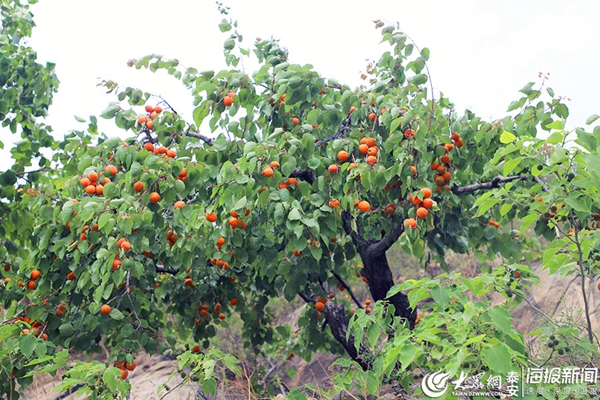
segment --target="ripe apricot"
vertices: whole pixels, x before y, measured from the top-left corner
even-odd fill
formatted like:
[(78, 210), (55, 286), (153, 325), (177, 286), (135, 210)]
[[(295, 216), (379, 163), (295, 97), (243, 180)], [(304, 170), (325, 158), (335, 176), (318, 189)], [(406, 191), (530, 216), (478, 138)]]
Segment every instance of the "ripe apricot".
[(433, 162), (430, 167), (431, 170), (436, 171), (437, 171), (437, 168), (441, 165), (437, 162)]
[(293, 255), (297, 257), (301, 256), (302, 255), (302, 251), (299, 251), (296, 249), (293, 250)]
[(36, 280), (41, 276), (41, 272), (40, 271), (36, 269), (31, 272), (30, 276), (32, 280)]
[(404, 221), (404, 226), (406, 227), (410, 227), (413, 229), (415, 229), (417, 226), (417, 221), (413, 218), (409, 218)]
[(440, 157), (440, 161), (443, 161), (441, 162), (447, 165), (450, 164), (450, 157), (447, 155), (442, 155), (444, 156)]
[(337, 156), (338, 160), (342, 162), (346, 161), (349, 157), (349, 156), (348, 152), (342, 150), (338, 152)]
[(262, 172), (263, 176), (268, 177), (266, 178), (272, 177), (274, 173), (273, 169), (269, 166), (268, 166), (264, 168)]
[(88, 195), (92, 195), (96, 193), (96, 187), (92, 185), (88, 185), (85, 190)]
[(413, 165), (410, 166), (410, 167), (412, 175), (416, 175), (417, 171), (416, 167)]
[(451, 172), (447, 171), (443, 173), (442, 176), (445, 181), (449, 181), (450, 180), (452, 175)]
[(95, 194), (100, 195), (104, 194), (103, 193), (103, 186), (101, 185), (97, 185), (95, 188)]
[(413, 129), (409, 128), (407, 128), (404, 132), (404, 137), (407, 139), (415, 137), (415, 131)]
[(298, 183), (297, 179), (293, 178), (289, 178), (286, 180), (286, 184), (289, 185), (293, 185), (297, 186), (298, 184)]
[(80, 180), (80, 184), (85, 188), (91, 184), (91, 181), (86, 177), (85, 177)]
[(67, 280), (71, 280), (69, 281), (75, 280), (75, 276), (74, 272), (70, 272), (67, 276)]
[(432, 191), (428, 188), (422, 188), (421, 191), (423, 194), (423, 198), (426, 199), (431, 197), (432, 195)]
[(154, 121), (150, 120), (146, 122), (146, 125), (145, 125), (148, 130), (153, 130), (153, 122)]
[(372, 165), (377, 163), (377, 157), (372, 155), (367, 157), (367, 163)]
[(367, 201), (363, 200), (359, 202), (358, 207), (360, 211), (365, 212), (369, 211), (371, 207), (370, 205)]
[(218, 315), (218, 318), (221, 320), (225, 320), (226, 317), (225, 314), (221, 313)]
[(171, 158), (175, 158), (176, 156), (177, 155), (175, 150), (171, 149), (169, 149), (166, 153), (167, 157)]
[(448, 144), (444, 144), (444, 148), (446, 153), (450, 152), (453, 148), (454, 147), (453, 144), (447, 143)]
[(121, 244), (121, 248), (126, 251), (130, 250), (131, 249), (131, 245), (129, 241), (125, 241)]
[(96, 172), (90, 172), (88, 176), (89, 180), (93, 182), (97, 181), (99, 176), (98, 175)]
[(158, 203), (160, 200), (160, 195), (156, 192), (152, 192), (150, 195), (150, 202), (154, 204)]
[(425, 198), (422, 203), (423, 207), (428, 209), (433, 207), (433, 200), (430, 198)]
[(145, 106), (145, 111), (149, 113), (151, 113), (154, 109), (154, 107), (148, 104), (146, 105)]
[(417, 216), (420, 218), (425, 218), (428, 214), (428, 213), (427, 209), (423, 207), (419, 207), (417, 210)]
[(109, 305), (105, 304), (101, 306), (100, 310), (101, 314), (106, 316), (110, 314), (111, 310), (111, 307)]
[(521, 276), (520, 272), (516, 271), (514, 277), (515, 275), (515, 278), (519, 279)]
[(174, 209), (181, 209), (185, 204), (185, 202), (181, 200), (179, 201), (177, 201), (174, 205)]
[(319, 312), (324, 310), (325, 306), (325, 304), (323, 302), (319, 301), (318, 300), (315, 304), (315, 310), (316, 308)]
[(128, 371), (133, 371), (136, 367), (136, 362), (134, 361), (133, 360), (132, 364), (125, 363), (125, 369), (130, 370)]
[(368, 152), (369, 148), (370, 147), (365, 144), (360, 144), (358, 150), (359, 148), (359, 152), (366, 155)]
[(373, 138), (366, 138), (366, 142), (365, 143), (368, 147), (372, 147), (375, 146), (375, 139)]
[(339, 207), (340, 205), (340, 204), (339, 200), (333, 199), (329, 201), (329, 207), (332, 208)]
[(368, 117), (371, 122), (375, 121), (375, 120), (377, 116), (375, 113), (370, 113)]
[(231, 218), (230, 218), (228, 222), (230, 226), (235, 228), (235, 227), (239, 226), (240, 222), (238, 218), (233, 217)]
[(216, 222), (217, 218), (216, 214), (213, 212), (209, 213), (205, 213), (206, 219), (210, 222)]
[(138, 181), (134, 183), (133, 187), (135, 191), (139, 193), (140, 192), (144, 190), (144, 186), (145, 186), (143, 182), (139, 181)]
[(233, 103), (233, 98), (229, 96), (225, 96), (223, 99), (223, 103), (226, 107), (230, 107)]
[(370, 146), (367, 152), (367, 155), (372, 156), (376, 156), (378, 152), (378, 147), (376, 146), (372, 146), (371, 148)]
[(148, 120), (149, 119), (145, 116), (139, 116), (137, 122), (141, 125), (147, 122)]
[(300, 122), (299, 118), (295, 117), (294, 117), (291, 119), (294, 126), (298, 125)]
[(331, 173), (335, 173), (339, 170), (337, 165), (333, 164), (328, 167), (328, 171)]
[(28, 289), (30, 290), (34, 290), (36, 287), (36, 282), (34, 280), (30, 280), (27, 285)]
[(269, 166), (274, 169), (280, 168), (280, 164), (279, 162), (274, 160), (270, 162)]

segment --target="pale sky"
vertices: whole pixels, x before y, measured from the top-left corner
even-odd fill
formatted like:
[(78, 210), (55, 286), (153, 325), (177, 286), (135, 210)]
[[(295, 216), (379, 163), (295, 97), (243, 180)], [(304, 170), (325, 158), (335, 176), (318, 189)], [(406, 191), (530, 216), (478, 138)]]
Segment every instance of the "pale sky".
[[(480, 0), (370, 1), (306, 0), (302, 1), (226, 0), (231, 9), (229, 17), (239, 22), (238, 30), (244, 37), (243, 47), (250, 48), (256, 38), (276, 37), (289, 50), (291, 63), (312, 64), (320, 74), (354, 86), (363, 83), (359, 78), (369, 59), (376, 58), (387, 48), (380, 44), (380, 30), (375, 30), (373, 20), (379, 19), (399, 25), (421, 47), (428, 47), (431, 52), (429, 66), (436, 91), (440, 90), (456, 104), (459, 111), (469, 108), (486, 119), (503, 117), (510, 102), (519, 98), (518, 90), (529, 81), (539, 82), (538, 72), (550, 73), (548, 84), (558, 94), (572, 99), (567, 104), (571, 112), (568, 127), (583, 126), (588, 115), (600, 112), (600, 80), (596, 75), (600, 69), (600, 29), (597, 19), (600, 14), (600, 1), (514, 0), (496, 1)], [(100, 2), (76, 0), (41, 0), (32, 8), (36, 25), (30, 43), (42, 61), (54, 61), (61, 83), (48, 119), (60, 139), (69, 129), (84, 129), (86, 125), (76, 122), (73, 115), (84, 117), (100, 114), (116, 97), (95, 86), (101, 78), (114, 80), (123, 86), (132, 86), (163, 96), (187, 119), (191, 121), (192, 102), (180, 83), (163, 72), (155, 74), (126, 67), (127, 60), (153, 53), (180, 60), (181, 64), (202, 70), (223, 68), (222, 45), (227, 35), (220, 32), (217, 25), (221, 18), (214, 1), (204, 0), (107, 0)], [(100, 125), (109, 136), (124, 135), (111, 122)], [(11, 145), (2, 133), (7, 149)]]

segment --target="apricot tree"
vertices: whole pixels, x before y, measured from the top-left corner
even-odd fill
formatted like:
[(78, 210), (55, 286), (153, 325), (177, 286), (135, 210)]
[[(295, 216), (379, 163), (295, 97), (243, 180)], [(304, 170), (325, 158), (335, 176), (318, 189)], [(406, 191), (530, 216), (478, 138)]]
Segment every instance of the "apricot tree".
[[(376, 382), (398, 378), (407, 388), (412, 378), (403, 373), (416, 365), (428, 371), (444, 366), (454, 373), (464, 364), (505, 374), (528, 362), (522, 336), (511, 327), (507, 309), (522, 300), (523, 290), (537, 279), (525, 262), (537, 256), (535, 239), (523, 236), (530, 225), (554, 244), (544, 255), (550, 269), (558, 270), (563, 256), (576, 262), (567, 273), (581, 275), (584, 285), (597, 263), (584, 261), (594, 251), (596, 233), (591, 231), (598, 208), (598, 132), (577, 131), (577, 142), (585, 151), (565, 146), (570, 134), (563, 129), (569, 108), (548, 88), (549, 101), (539, 100), (543, 93), (531, 83), (520, 90), (524, 96), (509, 106), (514, 115), (488, 123), (468, 111), (461, 115), (444, 95), (435, 96), (427, 68), (429, 49), (420, 49), (398, 29), (376, 22), (389, 49), (368, 66), (364, 85), (355, 89), (319, 75), (311, 65), (294, 65), (277, 40), (257, 40), (252, 51), (261, 66), (253, 74), (237, 67), (242, 57), (251, 56), (233, 22), (225, 18), (218, 26), (229, 35), (223, 46), (228, 68), (219, 72), (182, 68), (177, 61), (153, 55), (128, 62), (131, 67), (167, 72), (189, 89), (194, 104), (193, 121), (185, 121), (176, 110), (179, 102), (106, 81), (117, 97), (100, 116), (112, 120), (128, 139), (112, 138), (98, 132), (97, 119), (90, 118), (87, 131), (73, 132), (56, 142), (28, 116), (44, 115), (57, 81), (50, 68), (37, 65), (32, 50), (20, 45), (9, 50), (18, 55), (26, 51), (36, 73), (16, 67), (3, 85), (22, 87), (21, 98), (2, 96), (0, 111), (13, 131), (21, 131), (24, 139), (13, 150), (16, 166), (2, 174), (3, 240), (4, 283), (0, 288), (7, 316), (2, 332), (6, 345), (0, 371), (3, 394), (15, 391), (14, 381), (27, 386), (37, 364), (54, 363), (38, 370), (53, 371), (67, 362), (61, 348), (93, 353), (103, 344), (111, 349), (110, 363), (67, 370), (65, 385), (83, 384), (97, 396), (109, 397), (128, 390), (126, 382), (114, 379), (135, 368), (133, 356), (141, 347), (150, 353), (174, 349), (191, 365), (215, 356), (235, 370), (233, 360), (213, 351), (202, 354), (219, 329), (234, 318), (243, 321), (243, 340), (259, 353), (264, 343), (277, 343), (280, 338), (301, 357), (310, 358), (318, 349), (348, 355), (350, 365), (359, 365), (368, 392), (376, 392)], [(396, 285), (386, 253), (397, 242), (406, 254), (438, 262), (445, 270), (444, 252), (475, 253), (482, 261), (502, 256), (506, 265), (474, 279), (450, 274)], [(308, 305), (298, 323), (299, 335), (295, 339), (289, 326), (274, 326), (267, 304), (281, 295), (288, 301), (301, 297)], [(43, 158), (38, 172), (24, 172), (43, 145), (53, 148), (52, 162)], [(496, 289), (508, 299), (499, 307), (471, 300), (470, 294), (481, 297)], [(376, 308), (367, 311), (352, 289), (355, 284), (367, 285)], [(426, 306), (435, 318), (418, 318), (418, 303), (430, 297), (436, 302)], [(208, 391), (215, 388), (211, 373), (196, 368)], [(387, 354), (378, 354), (377, 343), (385, 337)], [(552, 133), (547, 139), (537, 138), (540, 132)]]

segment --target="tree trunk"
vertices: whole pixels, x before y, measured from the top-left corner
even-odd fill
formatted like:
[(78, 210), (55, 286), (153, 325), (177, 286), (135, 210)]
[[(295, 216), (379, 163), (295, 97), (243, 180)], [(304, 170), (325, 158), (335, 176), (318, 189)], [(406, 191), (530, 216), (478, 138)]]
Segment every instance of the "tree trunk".
[[(376, 254), (376, 252), (372, 251), (373, 247), (367, 246), (362, 252), (359, 247), (359, 253), (362, 259), (364, 267), (360, 273), (367, 278), (370, 291), (374, 301), (385, 300), (388, 292), (395, 284), (385, 251), (383, 254)], [(408, 319), (412, 330), (416, 317), (416, 310), (411, 310), (408, 298), (404, 293), (400, 292), (386, 300), (395, 306), (395, 315)]]

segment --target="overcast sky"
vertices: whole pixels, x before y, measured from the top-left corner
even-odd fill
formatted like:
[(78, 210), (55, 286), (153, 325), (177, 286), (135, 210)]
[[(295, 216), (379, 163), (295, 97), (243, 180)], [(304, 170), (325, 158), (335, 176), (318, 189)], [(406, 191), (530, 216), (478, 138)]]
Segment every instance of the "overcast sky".
[[(589, 115), (600, 112), (600, 103), (597, 99), (600, 92), (600, 51), (599, 1), (510, 0), (502, 1), (473, 0), (369, 1), (306, 0), (302, 1), (226, 0), (231, 9), (230, 18), (239, 21), (238, 31), (245, 36), (244, 47), (251, 47), (256, 37), (281, 39), (281, 44), (289, 50), (291, 62), (302, 64), (311, 63), (322, 75), (356, 86), (362, 83), (359, 78), (369, 59), (377, 59), (385, 47), (379, 44), (381, 37), (380, 30), (375, 30), (373, 20), (379, 19), (399, 25), (420, 46), (432, 50), (429, 65), (435, 89), (440, 90), (462, 111), (467, 108), (488, 119), (503, 117), (509, 103), (519, 97), (518, 90), (528, 82), (539, 81), (538, 72), (550, 73), (548, 84), (556, 93), (570, 98), (570, 127), (581, 126)], [(180, 84), (163, 72), (155, 74), (126, 67), (127, 60), (153, 53), (180, 60), (183, 65), (196, 67), (200, 70), (223, 68), (222, 45), (226, 35), (219, 32), (217, 25), (221, 18), (214, 1), (206, 0), (105, 0), (101, 2), (74, 0), (42, 0), (32, 7), (36, 24), (30, 44), (37, 50), (39, 58), (57, 63), (57, 73), (61, 83), (48, 119), (59, 138), (70, 129), (82, 129), (86, 126), (75, 121), (74, 116), (98, 115), (115, 98), (96, 86), (100, 78), (114, 80), (123, 86), (134, 86), (164, 97), (185, 117), (191, 120), (191, 99)], [(110, 136), (123, 134), (109, 123), (100, 126)]]

